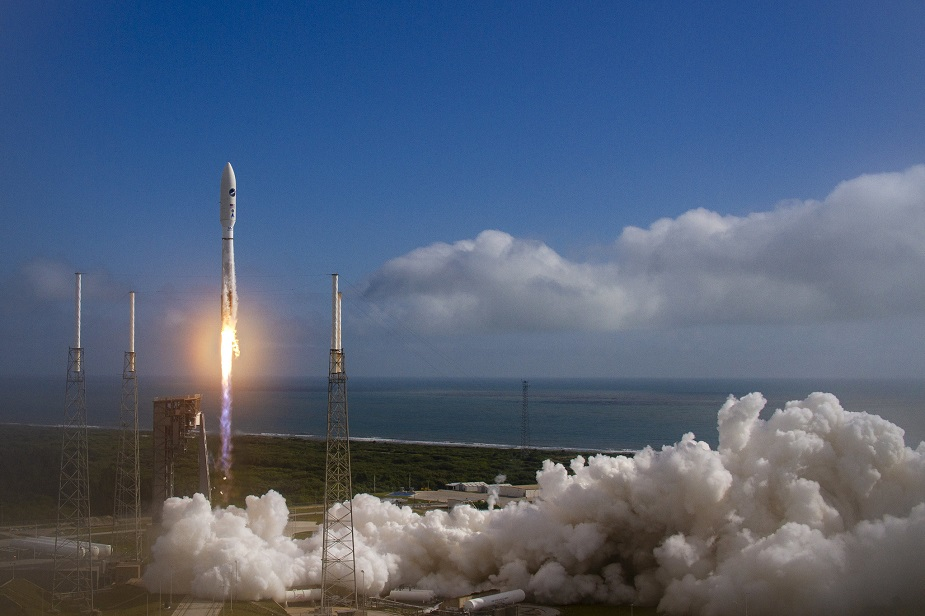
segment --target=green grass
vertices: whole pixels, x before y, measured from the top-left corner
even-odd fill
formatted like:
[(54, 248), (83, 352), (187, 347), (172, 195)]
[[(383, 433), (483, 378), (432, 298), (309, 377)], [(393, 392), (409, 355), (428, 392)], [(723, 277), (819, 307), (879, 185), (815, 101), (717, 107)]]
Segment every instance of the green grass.
[[(438, 489), (453, 481), (492, 481), (502, 473), (510, 484), (532, 484), (545, 459), (568, 463), (577, 453), (567, 451), (527, 451), (488, 448), (353, 441), (351, 445), (353, 492), (385, 494), (406, 487)], [(0, 526), (53, 523), (56, 518), (60, 468), (61, 430), (55, 427), (4, 425), (0, 428), (0, 477)], [(321, 502), (323, 497), (325, 445), (322, 441), (297, 438), (239, 435), (234, 437), (233, 477), (224, 504), (243, 506), (246, 495), (261, 495), (271, 488), (282, 494), (291, 508)], [(115, 466), (119, 435), (116, 430), (89, 430), (88, 437), (91, 515), (98, 516), (112, 515), (115, 479)], [(195, 441), (191, 441), (189, 450), (175, 462), (175, 495), (191, 495), (199, 488)], [(140, 457), (142, 511), (148, 511), (150, 506), (153, 457), (151, 433), (141, 433)], [(210, 452), (219, 451), (218, 437), (209, 437)], [(213, 487), (220, 479), (213, 472)]]
[[(185, 597), (181, 595), (173, 595), (172, 610), (163, 609), (158, 612), (159, 600), (166, 599), (166, 594), (159, 598), (158, 593), (149, 593), (137, 587), (120, 585), (109, 589), (95, 591), (94, 596), (94, 607), (103, 616), (144, 616), (148, 614), (171, 614)], [(50, 613), (50, 594), (27, 580), (16, 579), (8, 582), (0, 587), (0, 611), (25, 616), (37, 616)], [(233, 614), (249, 616), (286, 615), (285, 611), (272, 601), (249, 602), (245, 601), (235, 601), (233, 607)], [(61, 606), (60, 616), (67, 616), (80, 613), (76, 607)], [(231, 614), (231, 602), (224, 602), (224, 613)]]
[[(417, 489), (438, 489), (454, 481), (492, 481), (503, 473), (510, 484), (533, 484), (544, 459), (566, 463), (579, 454), (568, 451), (543, 451), (356, 441), (350, 443), (354, 493), (368, 492), (382, 496), (409, 485)], [(322, 522), (321, 502), (324, 482), (325, 443), (301, 438), (240, 435), (234, 438), (234, 466), (227, 503), (243, 506), (247, 494), (261, 495), (271, 488), (281, 493), (299, 520)], [(39, 426), (0, 425), (0, 432), (0, 526), (26, 527), (36, 524), (55, 525), (62, 436), (60, 428)], [(116, 454), (120, 434), (115, 430), (89, 430), (88, 437), (91, 515), (108, 516), (112, 515)], [(134, 587), (122, 586), (95, 593), (94, 604), (103, 616), (114, 615), (138, 616), (156, 612), (159, 597)], [(40, 615), (49, 607), (49, 595), (26, 580), (14, 580), (0, 588), (0, 614)], [(193, 495), (199, 486), (195, 441), (191, 441), (189, 450), (175, 462), (175, 495)], [(151, 432), (140, 434), (142, 511), (150, 511), (153, 457)], [(564, 616), (597, 616), (630, 614), (629, 608), (598, 606), (573, 606), (563, 609)], [(272, 602), (247, 603), (235, 601), (234, 614), (285, 614)], [(106, 541), (112, 524), (104, 519), (93, 530), (94, 541)], [(210, 452), (219, 451), (218, 438), (209, 437)], [(156, 529), (149, 529), (143, 545), (149, 547)], [(634, 614), (655, 614), (653, 609), (635, 608)]]
[(50, 607), (50, 594), (34, 584), (24, 579), (13, 579), (0, 586), (0, 612), (15, 614), (19, 613), (25, 616), (36, 616), (46, 613)]

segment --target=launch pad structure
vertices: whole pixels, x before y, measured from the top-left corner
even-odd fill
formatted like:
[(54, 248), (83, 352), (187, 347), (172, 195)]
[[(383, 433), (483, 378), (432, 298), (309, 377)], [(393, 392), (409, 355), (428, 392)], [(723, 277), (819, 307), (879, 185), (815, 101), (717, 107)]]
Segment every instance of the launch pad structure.
[(522, 453), (526, 454), (526, 452), (530, 445), (529, 415), (528, 400), (528, 380), (522, 380), (522, 396), (521, 419), (521, 445)]
[(177, 456), (186, 451), (190, 440), (198, 438), (199, 480), (199, 490), (206, 498), (210, 498), (210, 484), (205, 423), (204, 416), (201, 410), (201, 394), (193, 394), (188, 396), (155, 398), (153, 402), (153, 429), (154, 469), (152, 497), (152, 505), (154, 517), (159, 518), (163, 502), (174, 495), (174, 463)]
[(338, 275), (333, 273), (333, 292), (332, 303), (333, 319), (328, 386), (328, 399), (323, 533), (321, 614), (333, 614), (333, 606), (357, 607), (357, 588), (354, 539), (354, 530), (352, 520), (352, 490), (346, 376), (341, 336), (341, 309), (342, 297), (338, 289)]
[[(112, 541), (119, 557), (129, 562), (140, 565), (142, 556), (142, 536), (140, 524), (140, 468), (138, 422), (138, 391), (135, 356), (135, 292), (130, 292), (130, 310), (129, 349), (124, 355), (120, 411), (120, 442), (117, 456)], [(127, 541), (116, 542), (118, 531), (124, 526), (130, 535)]]
[(65, 405), (58, 500), (58, 510), (55, 537), (52, 605), (55, 610), (66, 602), (87, 611), (93, 609), (93, 564), (91, 546), (88, 452), (84, 360), (84, 350), (81, 344), (81, 273), (76, 273), (75, 305), (76, 309), (74, 346), (69, 348), (65, 399)]

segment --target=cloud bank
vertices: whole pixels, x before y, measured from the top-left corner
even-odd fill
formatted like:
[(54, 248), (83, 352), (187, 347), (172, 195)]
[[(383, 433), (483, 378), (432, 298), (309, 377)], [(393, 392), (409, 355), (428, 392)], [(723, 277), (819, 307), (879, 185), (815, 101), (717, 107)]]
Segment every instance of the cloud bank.
[[(383, 594), (400, 585), (415, 585), (448, 597), (490, 588), (524, 588), (530, 600), (558, 604), (589, 602), (657, 605), (665, 614), (741, 614), (746, 604), (752, 614), (863, 614), (871, 611), (914, 612), (925, 597), (919, 575), (925, 562), (925, 442), (914, 450), (904, 445), (904, 430), (873, 414), (847, 412), (833, 395), (817, 393), (779, 409), (767, 420), (758, 418), (766, 402), (759, 393), (731, 399), (718, 411), (719, 443), (717, 451), (688, 433), (676, 445), (644, 450), (633, 458), (598, 456), (574, 459), (569, 468), (548, 462), (538, 474), (542, 499), (485, 512), (466, 507), (420, 515), (364, 494), (353, 499), (357, 571), (363, 570), (367, 593)], [(286, 588), (320, 585), (320, 535), (301, 541), (281, 536), (287, 513), (284, 498), (272, 491), (261, 498), (248, 497), (246, 511), (232, 507), (212, 511), (203, 497), (169, 499), (164, 507), (164, 533), (151, 548), (154, 559), (143, 579), (151, 591), (172, 581), (174, 589), (204, 597), (225, 597), (233, 588), (237, 598), (280, 597)]]
[(626, 227), (608, 251), (605, 261), (581, 263), (567, 260), (541, 242), (517, 238), (498, 230), (486, 230), (473, 239), (429, 245), (390, 261), (370, 277), (362, 295), (378, 312), (428, 332), (554, 331), (559, 330), (615, 331), (628, 328), (701, 324), (797, 324), (849, 319), (921, 315), (925, 306), (925, 164), (901, 172), (864, 175), (840, 184), (822, 201), (785, 201), (770, 211), (741, 216), (723, 215), (701, 208), (655, 222), (647, 228)]
[[(59, 259), (35, 258), (15, 266), (0, 276), (0, 336), (6, 352), (0, 362), (0, 371), (7, 375), (29, 374), (37, 366), (52, 366), (63, 374), (68, 347), (74, 343), (76, 267)], [(82, 343), (93, 340), (101, 334), (108, 340), (116, 336), (120, 343), (112, 351), (112, 364), (118, 366), (112, 373), (121, 373), (122, 352), (128, 348), (128, 293), (131, 287), (121, 283), (106, 269), (82, 276)], [(98, 361), (97, 349), (90, 349), (91, 363)], [(119, 308), (117, 320), (110, 317)]]

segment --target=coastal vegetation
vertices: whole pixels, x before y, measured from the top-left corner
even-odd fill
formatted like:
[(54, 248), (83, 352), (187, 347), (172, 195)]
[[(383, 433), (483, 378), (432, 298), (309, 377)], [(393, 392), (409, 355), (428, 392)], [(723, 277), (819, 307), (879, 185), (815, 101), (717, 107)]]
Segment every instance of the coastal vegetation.
[[(405, 489), (438, 489), (451, 482), (500, 480), (517, 485), (536, 483), (536, 473), (546, 459), (566, 463), (580, 453), (566, 450), (529, 450), (434, 444), (414, 444), (385, 441), (351, 441), (353, 492), (383, 495)], [(222, 501), (243, 507), (246, 495), (260, 495), (273, 488), (285, 497), (290, 507), (320, 503), (323, 498), (326, 447), (322, 440), (293, 437), (237, 434), (232, 441), (234, 445), (231, 490)], [(62, 433), (59, 427), (6, 424), (0, 427), (0, 525), (54, 523), (57, 511)], [(91, 516), (106, 516), (112, 513), (120, 432), (112, 429), (88, 429), (88, 459)], [(175, 495), (192, 495), (198, 488), (196, 441), (190, 439), (188, 449), (175, 462)], [(143, 512), (150, 509), (153, 468), (152, 434), (148, 431), (140, 433), (140, 486)], [(218, 452), (218, 436), (209, 438), (209, 452)]]
[[(351, 442), (353, 490), (384, 496), (394, 491), (436, 489), (454, 481), (504, 481), (520, 485), (536, 483), (536, 473), (546, 459), (567, 463), (580, 452), (419, 444), (364, 440)], [(324, 441), (297, 437), (245, 435), (235, 435), (233, 477), (227, 503), (243, 507), (245, 496), (273, 489), (285, 496), (291, 511), (303, 520), (321, 521), (326, 446)], [(0, 525), (16, 534), (35, 524), (36, 532), (47, 533), (56, 520), (62, 432), (60, 427), (0, 424)], [(105, 517), (112, 514), (117, 454), (121, 433), (112, 429), (88, 429), (88, 461), (92, 515), (98, 517), (95, 525), (104, 527), (94, 539), (110, 542)], [(147, 614), (167, 598), (156, 593), (150, 594), (139, 588), (117, 585), (97, 592), (94, 605), (101, 614)], [(23, 579), (9, 579), (0, 586), (0, 611), (26, 615), (43, 613), (51, 602), (48, 592)], [(190, 495), (198, 489), (197, 442), (191, 439), (186, 452), (177, 458), (175, 466), (175, 495)], [(140, 432), (140, 456), (142, 511), (150, 512), (153, 469), (152, 433)], [(562, 609), (565, 616), (595, 616), (633, 614), (631, 607), (597, 606), (570, 606)], [(234, 602), (234, 613), (249, 614), (284, 613), (273, 601), (249, 602)], [(218, 451), (218, 439), (209, 437), (209, 451)], [(635, 607), (636, 614), (651, 614), (655, 611)], [(185, 597), (174, 595), (172, 604), (176, 606)], [(213, 503), (220, 504), (213, 489)]]

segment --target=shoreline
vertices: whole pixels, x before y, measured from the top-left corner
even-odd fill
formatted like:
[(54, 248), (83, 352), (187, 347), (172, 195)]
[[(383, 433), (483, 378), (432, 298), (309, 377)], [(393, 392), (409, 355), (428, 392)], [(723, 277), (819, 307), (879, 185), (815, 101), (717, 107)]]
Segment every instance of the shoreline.
[[(524, 449), (479, 443), (417, 442), (353, 437), (351, 447), (352, 488), (355, 493), (392, 492), (403, 488), (436, 489), (453, 482), (482, 481), (489, 483), (502, 474), (512, 485), (532, 485), (546, 460), (568, 466), (572, 460), (610, 454), (593, 449)], [(272, 489), (283, 495), (290, 505), (322, 503), (325, 488), (326, 448), (324, 439), (311, 434), (235, 433), (233, 477), (220, 504), (247, 507), (247, 495), (261, 495)], [(65, 425), (17, 422), (0, 424), (0, 448), (8, 468), (0, 485), (3, 524), (54, 520), (60, 487), (61, 439)], [(110, 515), (113, 509), (112, 479), (116, 471), (121, 430), (115, 426), (87, 426), (89, 487), (91, 515)], [(199, 485), (198, 457), (192, 447), (176, 456), (174, 496), (195, 494)], [(152, 431), (142, 430), (139, 439), (140, 494), (143, 508), (150, 507), (154, 465)], [(220, 435), (210, 434), (208, 450), (215, 453)], [(214, 457), (208, 465), (214, 471)]]
[[(477, 449), (504, 450), (524, 450), (520, 445), (514, 445), (490, 443), (472, 443), (452, 441), (431, 441), (411, 439), (396, 439), (384, 437), (350, 437), (349, 441), (362, 443), (438, 447), (457, 447)], [(549, 452), (596, 453), (608, 455), (614, 455), (633, 456), (642, 450), (626, 449), (612, 449), (542, 446), (530, 446), (525, 448), (530, 451)], [(264, 432), (234, 432), (232, 436), (252, 436), (259, 437), (293, 439), (317, 442), (324, 442), (325, 437), (319, 435)], [(16, 422), (0, 422), (0, 426), (13, 426), (35, 428), (48, 428), (61, 429), (67, 426), (63, 424), (39, 424)], [(107, 431), (116, 431), (121, 428), (113, 426), (88, 425), (86, 430)], [(139, 429), (139, 434), (152, 433), (151, 429)], [(213, 433), (208, 436), (218, 437), (218, 433)]]
[[(437, 447), (457, 447), (478, 448), (500, 450), (520, 450), (524, 448), (519, 445), (496, 444), (490, 443), (471, 443), (452, 441), (430, 441), (407, 439), (396, 439), (381, 437), (350, 437), (350, 441), (369, 443), (382, 443), (396, 445), (430, 446)], [(587, 448), (543, 446), (528, 446), (526, 450), (539, 451), (587, 453), (593, 451), (599, 453), (611, 455), (634, 455), (640, 450), (623, 449), (609, 449)], [(316, 441), (324, 441), (325, 437), (307, 434), (263, 433), (253, 433), (241, 432), (242, 435), (300, 439)]]

